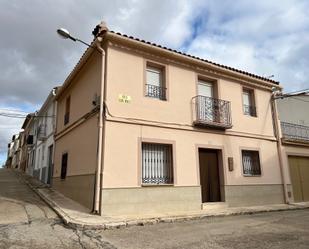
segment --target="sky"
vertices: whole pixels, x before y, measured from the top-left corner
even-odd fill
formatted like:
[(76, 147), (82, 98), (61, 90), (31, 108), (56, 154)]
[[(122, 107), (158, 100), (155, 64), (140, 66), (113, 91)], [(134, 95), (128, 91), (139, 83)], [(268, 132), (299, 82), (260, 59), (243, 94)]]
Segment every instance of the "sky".
[[(263, 76), (274, 75), (274, 80), (280, 81), (285, 92), (289, 92), (309, 88), (309, 77), (305, 70), (309, 68), (309, 0), (261, 0), (257, 1), (243, 0), (110, 0), (18, 0), (0, 0), (0, 113), (5, 110), (19, 110), (23, 112), (32, 112), (38, 110), (52, 88), (63, 83), (85, 49), (83, 45), (59, 38), (56, 33), (56, 28), (63, 27), (69, 30), (71, 34), (87, 42), (92, 40), (92, 30), (103, 19), (111, 30), (120, 32), (150, 41), (216, 62)], [(0, 166), (6, 159), (7, 145), (13, 134), (19, 132), (23, 119), (0, 117)]]

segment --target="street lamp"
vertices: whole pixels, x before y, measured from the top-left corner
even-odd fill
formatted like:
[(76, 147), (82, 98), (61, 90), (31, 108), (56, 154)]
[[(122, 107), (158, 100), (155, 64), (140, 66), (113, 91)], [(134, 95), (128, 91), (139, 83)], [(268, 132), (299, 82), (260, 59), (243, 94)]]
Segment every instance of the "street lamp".
[(69, 31), (63, 28), (59, 28), (58, 30), (57, 28), (57, 32), (60, 37), (64, 39), (70, 39), (75, 42), (77, 41), (87, 46), (93, 48), (97, 48), (95, 47), (94, 47), (87, 43), (77, 38), (70, 35)]

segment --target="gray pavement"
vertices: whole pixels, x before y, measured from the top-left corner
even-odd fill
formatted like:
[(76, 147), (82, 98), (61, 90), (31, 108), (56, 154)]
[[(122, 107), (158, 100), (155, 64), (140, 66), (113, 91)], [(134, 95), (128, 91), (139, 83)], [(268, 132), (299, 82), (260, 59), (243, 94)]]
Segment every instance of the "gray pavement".
[(246, 215), (208, 218), (200, 220), (166, 224), (159, 224), (142, 227), (129, 227), (125, 229), (115, 230), (107, 230), (103, 232), (99, 232), (103, 237), (117, 248), (135, 249), (144, 248), (187, 249), (207, 248), (222, 249), (238, 249), (242, 248), (259, 249), (302, 249), (309, 248), (309, 209), (304, 210), (299, 210), (263, 213), (251, 215)]
[(65, 226), (52, 210), (12, 171), (0, 170), (0, 248), (29, 248), (33, 249), (50, 248), (82, 248), (105, 248), (109, 249), (122, 248), (130, 249), (149, 248), (181, 249), (209, 248), (219, 249), (232, 248), (247, 248), (254, 249), (263, 248), (298, 249), (309, 248), (309, 209), (262, 213), (258, 214), (221, 217), (210, 217), (197, 220), (141, 226), (135, 226), (112, 230), (76, 230)]
[[(62, 248), (72, 249), (77, 248), (114, 248), (109, 243), (104, 241), (99, 237), (87, 237), (86, 233), (66, 227), (54, 212), (20, 179), (17, 174), (10, 170), (0, 169), (0, 249), (9, 249), (14, 248), (23, 249)], [(81, 235), (83, 237), (81, 243), (80, 239)]]

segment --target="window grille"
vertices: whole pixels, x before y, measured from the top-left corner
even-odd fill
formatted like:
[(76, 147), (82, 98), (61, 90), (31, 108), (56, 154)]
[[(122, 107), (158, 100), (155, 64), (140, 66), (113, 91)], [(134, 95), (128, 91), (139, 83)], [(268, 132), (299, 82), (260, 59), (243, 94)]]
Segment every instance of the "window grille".
[(146, 72), (146, 96), (149, 97), (156, 98), (162, 100), (166, 100), (166, 88), (164, 84), (164, 71), (163, 69), (150, 66), (147, 65)]
[(244, 175), (252, 176), (261, 175), (260, 161), (259, 156), (259, 152), (257, 151), (250, 151), (244, 150), (242, 151), (242, 155), (243, 169)]
[(142, 143), (142, 184), (173, 184), (173, 170), (172, 149), (172, 145), (164, 144)]

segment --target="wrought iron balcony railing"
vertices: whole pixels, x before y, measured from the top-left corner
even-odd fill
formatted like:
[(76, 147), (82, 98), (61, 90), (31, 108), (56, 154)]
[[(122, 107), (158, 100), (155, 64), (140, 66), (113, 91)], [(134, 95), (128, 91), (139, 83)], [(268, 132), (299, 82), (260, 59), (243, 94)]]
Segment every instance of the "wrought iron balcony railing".
[(157, 85), (146, 84), (146, 96), (149, 97), (156, 98), (162, 100), (166, 100), (166, 89), (165, 87), (155, 86)]
[(227, 129), (232, 127), (230, 102), (223, 100), (199, 95), (192, 98), (193, 102), (194, 111), (193, 124), (199, 126), (206, 126), (210, 127), (223, 129)]
[(243, 105), (243, 110), (245, 115), (256, 117), (257, 116), (256, 112), (256, 108), (255, 106), (247, 105)]
[(291, 123), (283, 122), (281, 122), (281, 126), (282, 134), (283, 139), (293, 141), (300, 142), (304, 142), (309, 143), (309, 126), (300, 125)]

